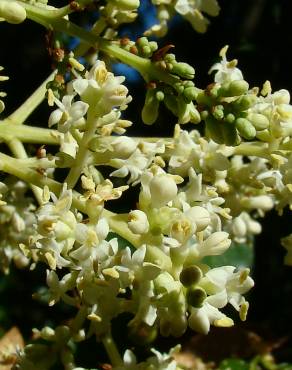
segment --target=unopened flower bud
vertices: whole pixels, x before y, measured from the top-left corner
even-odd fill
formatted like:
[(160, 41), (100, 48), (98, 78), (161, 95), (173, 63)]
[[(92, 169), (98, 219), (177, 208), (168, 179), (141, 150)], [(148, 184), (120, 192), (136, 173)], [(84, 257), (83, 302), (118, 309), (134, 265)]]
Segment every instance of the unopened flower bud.
[(281, 104), (289, 104), (290, 100), (290, 95), (289, 91), (285, 90), (286, 89), (281, 89), (273, 94), (273, 100), (276, 105)]
[(198, 308), (202, 307), (204, 301), (207, 297), (205, 290), (199, 287), (189, 287), (186, 294), (187, 303), (192, 306), (196, 308)]
[(222, 120), (224, 117), (224, 107), (222, 105), (218, 105), (213, 108), (212, 115), (218, 120)]
[(231, 243), (231, 240), (227, 237), (229, 236), (227, 232), (219, 231), (215, 232), (208, 237), (199, 247), (199, 252), (201, 257), (205, 256), (218, 255), (219, 255), (225, 252), (229, 247)]
[(238, 131), (241, 136), (246, 139), (249, 140), (253, 139), (256, 135), (256, 130), (252, 123), (248, 120), (244, 118), (238, 118), (235, 123)]
[(256, 129), (258, 131), (264, 130), (264, 129), (268, 128), (270, 123), (269, 122), (268, 118), (265, 115), (256, 113), (250, 113), (247, 118), (253, 125)]
[(239, 96), (244, 94), (248, 91), (249, 85), (246, 81), (242, 80), (234, 80), (224, 86), (224, 84), (221, 89), (220, 87), (219, 94), (219, 95), (228, 97)]
[(224, 136), (224, 141), (225, 145), (231, 146), (235, 146), (240, 144), (241, 140), (234, 125), (226, 124), (222, 127), (223, 138)]
[(150, 190), (152, 203), (154, 207), (159, 208), (165, 205), (170, 201), (174, 199), (177, 193), (177, 186), (173, 178), (164, 174), (163, 174), (155, 176), (151, 181), (150, 184)]
[(235, 110), (242, 111), (246, 110), (250, 108), (255, 104), (257, 99), (255, 95), (251, 94), (246, 94), (248, 95), (244, 95), (239, 98), (232, 104)]
[(143, 234), (148, 232), (149, 227), (149, 223), (146, 214), (142, 211), (138, 210), (134, 210), (129, 213), (128, 224), (129, 229), (135, 234)]
[(173, 67), (171, 72), (178, 75), (183, 78), (189, 79), (193, 79), (195, 74), (195, 71), (193, 67), (186, 63), (180, 62), (179, 63), (175, 63), (174, 62)]
[(183, 92), (184, 98), (185, 98), (187, 102), (191, 102), (192, 100), (196, 99), (197, 95), (197, 89), (194, 87), (189, 87), (185, 88)]
[(234, 235), (238, 237), (243, 237), (246, 235), (247, 231), (246, 223), (244, 221), (242, 217), (238, 216), (239, 217), (234, 218), (232, 226), (232, 230)]
[(179, 277), (182, 284), (186, 287), (197, 284), (200, 280), (202, 276), (202, 272), (200, 268), (199, 267), (195, 265), (190, 265), (192, 266), (185, 267), (181, 272)]
[(222, 128), (223, 125), (213, 117), (212, 116), (208, 116), (205, 120), (206, 124), (206, 132), (209, 137), (214, 141), (219, 144), (223, 144), (224, 142), (224, 138)]
[(260, 196), (247, 197), (243, 199), (242, 200), (242, 205), (247, 208), (250, 209), (260, 209), (264, 211), (267, 211), (273, 208), (273, 201), (271, 197), (267, 195), (258, 195)]
[(164, 95), (163, 91), (157, 91), (155, 95), (156, 99), (159, 101), (163, 101), (164, 99)]
[(176, 116), (178, 116), (178, 106), (177, 99), (174, 95), (166, 94), (165, 93), (164, 102), (165, 104), (168, 109)]
[(0, 3), (0, 18), (4, 18), (8, 23), (17, 24), (22, 23), (26, 18), (26, 12), (23, 6), (22, 6), (15, 1), (11, 1), (1, 0)]
[(116, 157), (121, 158), (128, 158), (135, 150), (137, 146), (137, 144), (132, 138), (125, 136), (121, 136), (114, 140), (111, 145), (114, 149), (114, 150)]
[(208, 211), (204, 208), (199, 206), (195, 206), (191, 208), (184, 214), (190, 219), (190, 220), (196, 224), (196, 228), (198, 232), (204, 230), (210, 223), (210, 215)]
[(145, 103), (142, 110), (142, 119), (144, 123), (148, 125), (152, 125), (156, 120), (158, 116), (159, 105), (159, 101), (156, 98), (154, 89), (148, 89), (146, 95), (145, 99)]

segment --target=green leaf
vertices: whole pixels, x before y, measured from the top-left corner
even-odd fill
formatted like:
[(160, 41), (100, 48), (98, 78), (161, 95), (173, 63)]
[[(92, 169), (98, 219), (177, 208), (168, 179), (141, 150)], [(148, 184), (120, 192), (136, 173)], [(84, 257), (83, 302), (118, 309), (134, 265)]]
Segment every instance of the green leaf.
[(224, 359), (220, 364), (218, 369), (221, 370), (249, 370), (249, 365), (244, 361), (240, 359)]
[(233, 242), (229, 249), (223, 254), (218, 256), (208, 256), (203, 259), (203, 263), (205, 263), (212, 268), (223, 266), (231, 265), (240, 268), (246, 267), (251, 268), (253, 264), (254, 257), (254, 253), (253, 248), (251, 244), (241, 244)]

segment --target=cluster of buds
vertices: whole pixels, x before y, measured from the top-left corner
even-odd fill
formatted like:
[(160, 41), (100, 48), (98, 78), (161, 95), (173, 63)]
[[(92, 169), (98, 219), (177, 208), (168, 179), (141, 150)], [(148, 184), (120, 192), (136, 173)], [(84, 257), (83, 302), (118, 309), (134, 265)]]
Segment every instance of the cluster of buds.
[(142, 119), (144, 123), (150, 125), (154, 123), (158, 116), (160, 103), (164, 103), (167, 108), (178, 118), (178, 123), (183, 124), (190, 122), (197, 124), (201, 119), (199, 113), (192, 101), (196, 98), (198, 91), (191, 79), (193, 79), (196, 71), (189, 64), (181, 62), (177, 62), (174, 54), (167, 53), (167, 51), (171, 45), (159, 50), (151, 56), (155, 66), (164, 71), (166, 71), (175, 77), (175, 83), (171, 86), (161, 82), (155, 82), (155, 81), (148, 83), (144, 106), (142, 110)]
[(147, 58), (151, 58), (154, 52), (156, 52), (158, 48), (158, 46), (157, 42), (153, 41), (149, 41), (147, 37), (142, 37), (137, 39), (136, 42), (132, 41), (129, 38), (125, 37), (120, 40), (120, 44), (122, 48), (136, 55)]

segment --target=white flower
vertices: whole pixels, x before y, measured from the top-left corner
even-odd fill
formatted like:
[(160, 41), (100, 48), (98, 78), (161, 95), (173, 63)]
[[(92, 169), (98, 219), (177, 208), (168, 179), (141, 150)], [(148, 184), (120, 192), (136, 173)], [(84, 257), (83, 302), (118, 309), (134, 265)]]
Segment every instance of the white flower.
[(131, 100), (131, 96), (127, 96), (128, 90), (122, 83), (126, 78), (122, 76), (114, 76), (112, 73), (108, 72), (103, 61), (97, 61), (86, 76), (86, 78), (78, 78), (72, 82), (73, 89), (81, 96), (82, 100), (90, 105), (93, 110), (94, 106), (99, 115), (103, 115), (109, 113), (113, 107), (119, 107), (120, 111), (126, 109), (127, 105)]
[(229, 234), (226, 232), (220, 231), (212, 233), (207, 239), (206, 239), (202, 242), (198, 243), (198, 245), (196, 246), (198, 253), (201, 258), (205, 256), (217, 255), (221, 255), (222, 254), (228, 249), (231, 244), (231, 240), (229, 238)]
[(128, 222), (129, 229), (134, 233), (137, 234), (143, 234), (148, 232), (149, 227), (149, 223), (146, 214), (142, 211), (138, 210), (134, 210), (129, 213)]
[[(0, 113), (3, 113), (1, 112), (5, 109), (5, 105), (4, 102), (0, 99)], [(3, 81), (5, 81), (9, 79), (9, 77), (7, 76), (0, 76), (0, 82)], [(6, 93), (1, 91), (0, 92), (0, 97), (5, 97), (6, 95)], [(0, 67), (0, 72), (4, 69), (1, 65)]]
[(170, 176), (166, 174), (158, 174), (153, 177), (149, 184), (149, 188), (151, 197), (151, 203), (154, 208), (159, 208), (165, 205), (175, 198), (177, 194), (177, 186), (175, 180)]
[(137, 146), (137, 144), (132, 138), (125, 136), (120, 136), (122, 137), (115, 138), (111, 144), (113, 148), (116, 157), (124, 159), (124, 158), (128, 158), (135, 150)]
[(216, 323), (218, 327), (219, 326), (224, 326), (228, 327), (233, 325), (233, 321), (225, 315), (217, 308), (207, 302), (205, 302), (202, 308), (191, 308), (191, 314), (188, 320), (188, 323), (191, 329), (203, 334), (208, 334), (211, 325)]
[(209, 212), (204, 208), (199, 206), (194, 206), (185, 212), (185, 216), (195, 223), (197, 232), (204, 230), (210, 223), (211, 221)]
[(243, 76), (241, 71), (236, 67), (237, 63), (237, 59), (229, 62), (226, 58), (226, 53), (228, 49), (228, 46), (223, 47), (220, 52), (220, 56), (223, 60), (219, 63), (214, 64), (209, 71), (210, 74), (214, 71), (218, 71), (215, 74), (215, 82), (221, 83), (221, 84), (230, 82), (236, 80), (243, 80)]
[(105, 218), (101, 218), (96, 225), (77, 223), (75, 230), (75, 238), (77, 242), (82, 245), (70, 253), (70, 256), (78, 261), (84, 261), (90, 258), (95, 261), (97, 255), (100, 243), (105, 239), (109, 231), (109, 226)]
[(72, 101), (74, 97), (73, 95), (65, 95), (61, 103), (56, 97), (54, 100), (56, 104), (57, 104), (59, 108), (52, 112), (49, 118), (48, 126), (51, 127), (56, 124), (58, 124), (58, 130), (64, 133), (68, 132), (72, 126), (79, 123), (83, 118), (87, 112), (89, 105), (81, 101), (77, 101), (72, 104)]
[(203, 16), (202, 11), (212, 16), (217, 16), (219, 12), (220, 8), (216, 0), (177, 0), (175, 6), (175, 10), (190, 22), (194, 29), (199, 32), (206, 32), (207, 26), (210, 22)]

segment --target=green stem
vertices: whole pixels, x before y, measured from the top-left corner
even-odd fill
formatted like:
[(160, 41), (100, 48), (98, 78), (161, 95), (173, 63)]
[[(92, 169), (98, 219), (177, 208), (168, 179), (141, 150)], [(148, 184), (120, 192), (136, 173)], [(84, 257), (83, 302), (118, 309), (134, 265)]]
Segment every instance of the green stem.
[(45, 186), (48, 186), (50, 190), (57, 194), (61, 191), (63, 185), (58, 182), (43, 175), (34, 170), (21, 166), (22, 160), (18, 160), (0, 152), (0, 170), (17, 177), (22, 180), (30, 184), (32, 184), (42, 188)]
[(53, 29), (57, 31), (64, 32), (71, 36), (80, 38), (83, 42), (88, 44), (89, 46), (93, 46), (113, 57), (118, 59), (124, 63), (129, 65), (136, 69), (147, 81), (155, 80), (159, 80), (171, 85), (178, 81), (177, 77), (158, 67), (148, 59), (140, 57), (123, 49), (117, 44), (111, 41), (103, 39), (102, 37), (96, 35), (92, 32), (85, 30), (71, 22), (63, 18), (54, 18), (54, 10), (43, 9), (27, 3), (21, 4), (25, 7), (28, 18), (44, 26), (49, 29)]
[(116, 345), (111, 335), (112, 334), (107, 334), (102, 340), (102, 342), (105, 348), (109, 358), (113, 366), (121, 366), (123, 363), (123, 361), (120, 355)]
[(94, 136), (98, 120), (96, 117), (95, 113), (91, 113), (89, 110), (87, 122), (87, 127), (80, 142), (79, 148), (76, 157), (74, 164), (70, 170), (68, 175), (65, 181), (69, 188), (74, 188), (85, 166), (86, 166), (89, 152), (89, 143)]
[(258, 143), (254, 142), (250, 143), (243, 143), (235, 147), (234, 146), (234, 150), (233, 154), (236, 155), (251, 156), (255, 156), (264, 158), (268, 159), (269, 157), (269, 151), (267, 146), (266, 145), (262, 145)]
[(56, 74), (56, 70), (50, 74), (50, 75), (34, 92), (25, 102), (8, 117), (7, 117), (5, 121), (10, 122), (17, 124), (22, 124), (43, 100), (45, 96), (46, 90), (46, 86), (48, 82), (53, 80)]
[[(103, 32), (107, 25), (106, 21), (104, 17), (102, 17), (96, 21), (91, 30), (96, 36), (98, 36)], [(75, 57), (77, 57), (84, 56), (89, 49), (88, 44), (83, 42), (80, 42), (80, 43), (77, 47), (74, 52)]]
[[(24, 146), (20, 140), (16, 139), (10, 139), (12, 140), (8, 140), (6, 143), (13, 154), (16, 158), (23, 159), (27, 159), (27, 154), (25, 149)], [(42, 193), (41, 189), (34, 185), (30, 185), (31, 188), (39, 204), (42, 204)]]
[(17, 124), (17, 120), (13, 124), (10, 119), (11, 118), (7, 118), (0, 122), (0, 138), (7, 140), (10, 138), (14, 138), (19, 140), (24, 143), (44, 144), (53, 145), (58, 145), (60, 142), (60, 138), (61, 134), (57, 130), (47, 129), (43, 128)]

